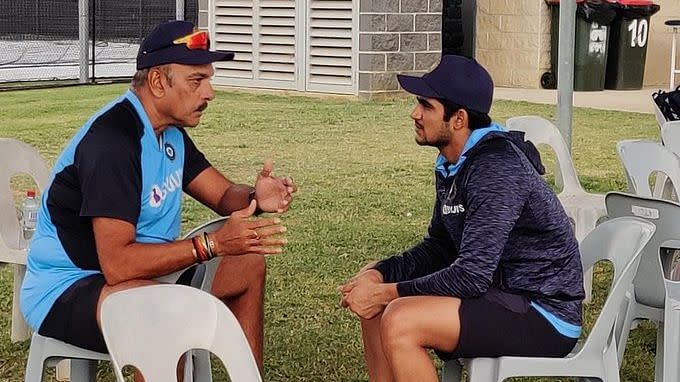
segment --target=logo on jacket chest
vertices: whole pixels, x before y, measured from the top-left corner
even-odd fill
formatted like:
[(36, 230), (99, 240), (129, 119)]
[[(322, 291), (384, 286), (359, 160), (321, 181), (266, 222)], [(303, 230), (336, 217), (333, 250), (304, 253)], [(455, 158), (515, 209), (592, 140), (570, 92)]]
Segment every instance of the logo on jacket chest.
[(443, 204), (442, 207), (442, 214), (445, 215), (453, 214), (455, 215), (466, 212), (465, 211), (465, 207), (462, 205), (464, 204), (451, 205)]

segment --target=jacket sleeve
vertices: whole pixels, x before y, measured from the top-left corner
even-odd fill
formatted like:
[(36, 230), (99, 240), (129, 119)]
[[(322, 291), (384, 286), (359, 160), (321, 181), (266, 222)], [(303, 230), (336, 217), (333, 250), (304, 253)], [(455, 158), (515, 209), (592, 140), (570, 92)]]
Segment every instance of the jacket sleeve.
[(414, 279), (437, 271), (447, 266), (455, 259), (456, 253), (454, 245), (447, 231), (440, 220), (440, 214), (438, 213), (439, 203), (435, 203), (434, 212), (428, 230), (427, 234), (422, 241), (410, 249), (405, 251), (399, 255), (393, 256), (381, 261), (373, 267), (383, 275), (384, 282), (390, 283)]
[(533, 171), (529, 163), (522, 160), (515, 151), (509, 154), (504, 149), (486, 154), (470, 165), (470, 174), (466, 187), (466, 215), (458, 257), (450, 266), (428, 275), (412, 280), (398, 283), (397, 289), (400, 296), (425, 295), (452, 296), (462, 298), (473, 298), (484, 294), (490, 286), (508, 238), (525, 206), (530, 191), (529, 187), (530, 175)]

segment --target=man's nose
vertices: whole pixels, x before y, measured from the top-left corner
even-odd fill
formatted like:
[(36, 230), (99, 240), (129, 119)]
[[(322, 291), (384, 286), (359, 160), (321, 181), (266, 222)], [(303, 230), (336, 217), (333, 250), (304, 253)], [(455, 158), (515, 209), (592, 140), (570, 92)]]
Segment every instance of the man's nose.
[(418, 104), (413, 110), (410, 116), (413, 120), (417, 120), (421, 119), (422, 113)]
[(207, 85), (207, 89), (205, 97), (208, 101), (212, 101), (215, 97), (215, 92), (213, 87), (212, 84), (208, 83)]

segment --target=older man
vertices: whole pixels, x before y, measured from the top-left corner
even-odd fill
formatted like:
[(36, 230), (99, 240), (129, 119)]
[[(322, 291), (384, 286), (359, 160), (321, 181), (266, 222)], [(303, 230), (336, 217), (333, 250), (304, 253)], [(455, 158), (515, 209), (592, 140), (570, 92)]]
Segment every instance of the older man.
[[(193, 143), (184, 128), (197, 126), (208, 104), (216, 96), (210, 82), (214, 73), (212, 62), (233, 59), (233, 53), (210, 51), (208, 32), (196, 31), (190, 22), (173, 21), (159, 24), (141, 44), (137, 58), (137, 70), (130, 90), (95, 114), (76, 134), (56, 162), (51, 181), (42, 198), (37, 227), (28, 256), (28, 269), (21, 293), (21, 307), (28, 323), (36, 332), (88, 349), (105, 352), (106, 348), (98, 323), (100, 305), (106, 296), (114, 292), (154, 283), (154, 278), (187, 268), (216, 256), (222, 257), (212, 291), (229, 306), (241, 324), (258, 363), (262, 369), (263, 305), (265, 262), (262, 255), (280, 253), (286, 240), (276, 235), (285, 231), (278, 218), (250, 219), (256, 210), (278, 213), (288, 210), (295, 187), (291, 179), (273, 177), (271, 161), (267, 161), (258, 176), (254, 187), (233, 183), (215, 169)], [(221, 215), (232, 216), (217, 232), (191, 240), (178, 240), (183, 191)]]

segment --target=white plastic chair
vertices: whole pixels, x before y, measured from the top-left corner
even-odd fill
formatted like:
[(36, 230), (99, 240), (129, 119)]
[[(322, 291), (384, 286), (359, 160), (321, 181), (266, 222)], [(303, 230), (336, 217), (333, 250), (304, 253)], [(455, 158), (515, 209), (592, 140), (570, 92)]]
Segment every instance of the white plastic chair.
[[(185, 374), (184, 381), (211, 382), (212, 380), (210, 356), (209, 352), (201, 350), (191, 350), (189, 355), (193, 361), (185, 363)], [(211, 293), (213, 281), (221, 260), (220, 256), (196, 267), (196, 272), (192, 280), (191, 286), (197, 287), (206, 292)], [(200, 225), (183, 236), (183, 240), (196, 236), (205, 232), (213, 232), (222, 226), (229, 216), (215, 218)], [(183, 270), (158, 278), (157, 281), (169, 283), (174, 283), (185, 270)]]
[(11, 338), (13, 342), (27, 340), (30, 335), (30, 331), (19, 309), (19, 292), (25, 275), (26, 251), (19, 248), (20, 223), (18, 219), (10, 184), (11, 178), (15, 175), (23, 173), (32, 177), (41, 193), (45, 188), (49, 179), (49, 170), (40, 154), (32, 147), (18, 140), (6, 138), (0, 138), (0, 263), (13, 264), (14, 270), (12, 315), (11, 326)]
[[(96, 377), (97, 362), (101, 360), (111, 360), (108, 354), (95, 352), (80, 348), (55, 339), (34, 333), (31, 342), (25, 376), (25, 382), (42, 381), (45, 367), (54, 367), (62, 360), (72, 360), (70, 365), (64, 372), (70, 375), (70, 382), (94, 382)], [(186, 362), (184, 381), (188, 382), (192, 381), (211, 382), (211, 368), (209, 354), (205, 352), (196, 351), (191, 353), (193, 362)], [(209, 292), (219, 263), (219, 257), (205, 264), (197, 266), (195, 274), (190, 284)], [(203, 232), (212, 232), (223, 224), (227, 217), (221, 217), (199, 225), (185, 235), (183, 239), (189, 238)], [(181, 270), (171, 274), (157, 278), (157, 281), (174, 284), (185, 270)]]
[(262, 381), (256, 363), (245, 336), (236, 318), (222, 301), (207, 293), (192, 287), (164, 284), (137, 288), (115, 293), (106, 298), (102, 304), (101, 319), (102, 330), (111, 356), (117, 380), (123, 382), (122, 368), (127, 365), (135, 366), (145, 377), (146, 382), (166, 382), (176, 380), (176, 367), (181, 355), (192, 349), (202, 349), (210, 351), (222, 360), (230, 376), (231, 381), (239, 382)]
[(663, 354), (664, 354), (663, 369), (663, 382), (675, 382), (680, 381), (680, 362), (677, 361), (680, 359), (680, 279), (674, 279), (664, 278), (666, 294), (665, 301), (665, 311), (664, 316), (665, 326)]
[[(551, 122), (541, 117), (535, 116), (523, 116), (508, 119), (506, 123), (509, 130), (521, 131), (525, 133), (525, 138), (537, 146), (543, 144), (550, 146), (555, 153), (560, 171), (556, 175), (556, 182), (563, 185), (563, 190), (557, 195), (568, 216), (574, 224), (575, 236), (580, 243), (595, 227), (600, 220), (606, 216), (606, 211), (604, 203), (604, 195), (589, 193), (584, 190), (580, 183), (567, 146), (558, 128)], [(584, 269), (584, 286), (586, 294), (586, 301), (590, 300), (592, 285), (592, 269)]]
[(629, 334), (634, 322), (643, 319), (654, 321), (657, 325), (656, 362), (655, 369), (656, 381), (662, 381), (665, 374), (664, 360), (669, 356), (664, 353), (665, 335), (665, 328), (669, 328), (669, 324), (664, 322), (664, 309), (668, 308), (664, 286), (664, 269), (669, 269), (673, 259), (674, 252), (668, 249), (680, 249), (680, 204), (672, 201), (650, 198), (635, 195), (616, 192), (609, 192), (606, 198), (607, 209), (610, 217), (635, 216), (645, 218), (656, 226), (655, 234), (642, 251), (642, 256), (639, 268), (633, 282), (634, 290), (629, 297), (629, 304), (625, 313), (625, 317), (620, 323), (618, 344), (619, 354), (619, 359), (622, 360)]
[[(678, 190), (680, 186), (680, 158), (667, 148), (656, 142), (648, 140), (625, 140), (617, 143), (617, 151), (624, 168), (629, 190), (638, 195), (649, 197), (659, 197), (663, 199), (677, 200)], [(665, 176), (672, 182), (672, 186), (665, 181), (657, 182), (654, 188), (650, 187), (650, 178), (653, 174)], [(663, 189), (658, 185), (665, 185)]]
[(666, 123), (661, 126), (661, 135), (663, 146), (668, 148), (672, 152), (677, 155), (680, 155), (680, 121), (673, 123)]
[[(569, 376), (597, 378), (607, 382), (619, 382), (617, 351), (615, 335), (616, 323), (621, 307), (625, 300), (640, 261), (641, 250), (654, 234), (655, 226), (643, 219), (632, 217), (624, 217), (606, 221), (594, 229), (581, 243), (581, 253), (584, 269), (591, 267), (600, 260), (608, 260), (614, 265), (614, 275), (611, 288), (603, 308), (586, 340), (570, 354), (563, 358), (508, 357), (490, 358), (477, 358), (466, 361), (470, 382), (500, 382), (507, 378), (525, 376)], [(460, 368), (457, 360), (447, 361), (442, 374), (442, 381), (456, 381), (460, 376)]]

